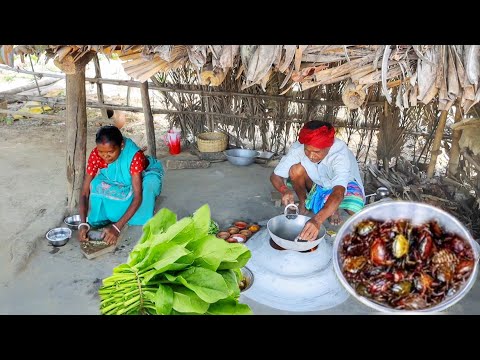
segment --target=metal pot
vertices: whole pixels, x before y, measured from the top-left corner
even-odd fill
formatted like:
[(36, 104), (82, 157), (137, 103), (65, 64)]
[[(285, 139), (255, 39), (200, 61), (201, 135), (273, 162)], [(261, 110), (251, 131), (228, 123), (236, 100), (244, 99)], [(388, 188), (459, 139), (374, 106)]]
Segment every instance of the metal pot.
[(252, 164), (257, 156), (259, 156), (260, 152), (255, 150), (243, 149), (232, 149), (228, 150), (225, 150), (224, 153), (230, 163), (240, 166), (246, 166)]
[[(295, 204), (290, 204), (285, 207), (284, 214), (271, 218), (267, 223), (267, 228), (272, 239), (276, 244), (285, 249), (299, 251), (306, 251), (315, 247), (324, 239), (326, 232), (325, 226), (321, 225), (317, 239), (312, 241), (298, 239), (298, 236), (306, 224), (311, 218), (303, 215), (299, 215), (298, 208)], [(294, 207), (296, 210), (296, 214), (288, 214), (286, 210), (290, 207)]]
[[(396, 201), (380, 201), (368, 206), (348, 219), (342, 226), (337, 233), (333, 247), (333, 263), (335, 272), (341, 283), (351, 295), (364, 304), (380, 312), (395, 313), (430, 313), (442, 311), (461, 300), (468, 292), (472, 287), (476, 279), (479, 265), (479, 254), (478, 249), (472, 236), (462, 223), (448, 213), (436, 207), (422, 203), (394, 200)], [(342, 271), (341, 249), (343, 245), (343, 240), (346, 235), (352, 233), (359, 222), (369, 219), (374, 219), (382, 221), (404, 219), (408, 220), (414, 224), (421, 224), (433, 219), (437, 220), (446, 231), (458, 234), (466, 240), (473, 248), (475, 259), (476, 259), (473, 271), (469, 278), (452, 296), (448, 297), (441, 302), (431, 307), (414, 311), (401, 310), (393, 309), (385, 305), (377, 303), (365, 297), (361, 296), (355, 291), (346, 279)]]
[(73, 216), (69, 216), (64, 219), (64, 223), (70, 228), (77, 230), (78, 230), (78, 225), (82, 222), (81, 219), (80, 215), (71, 215)]

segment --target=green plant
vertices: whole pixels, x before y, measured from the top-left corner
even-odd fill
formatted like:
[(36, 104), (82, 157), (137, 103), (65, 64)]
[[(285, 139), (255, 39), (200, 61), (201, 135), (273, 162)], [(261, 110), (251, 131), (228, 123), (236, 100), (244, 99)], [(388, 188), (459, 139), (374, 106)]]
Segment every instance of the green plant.
[(99, 292), (101, 300), (100, 310), (103, 314), (252, 314), (249, 306), (238, 302), (240, 292), (239, 285), (242, 278), (241, 269), (247, 263), (251, 256), (250, 250), (242, 244), (228, 243), (208, 233), (211, 225), (210, 210), (208, 205), (203, 205), (192, 215), (177, 221), (177, 215), (165, 208), (161, 210), (144, 225), (142, 237), (129, 255), (127, 262), (114, 268), (112, 276), (105, 278)]
[(11, 81), (15, 80), (16, 76), (14, 75), (4, 75), (3, 77), (3, 81), (8, 82), (13, 82)]

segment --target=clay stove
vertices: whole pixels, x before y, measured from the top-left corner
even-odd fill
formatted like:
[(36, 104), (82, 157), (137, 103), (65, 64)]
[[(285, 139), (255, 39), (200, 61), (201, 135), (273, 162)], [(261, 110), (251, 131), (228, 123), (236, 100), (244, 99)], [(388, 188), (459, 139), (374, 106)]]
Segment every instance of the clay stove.
[(317, 311), (334, 307), (344, 302), (349, 296), (337, 279), (333, 269), (332, 256), (332, 241), (328, 235), (317, 247), (304, 252), (282, 249), (271, 239), (267, 229), (265, 228), (249, 239), (246, 245), (251, 251), (252, 256), (246, 266), (254, 273), (254, 281), (250, 289), (242, 294), (246, 298), (273, 308), (286, 311), (299, 312)]

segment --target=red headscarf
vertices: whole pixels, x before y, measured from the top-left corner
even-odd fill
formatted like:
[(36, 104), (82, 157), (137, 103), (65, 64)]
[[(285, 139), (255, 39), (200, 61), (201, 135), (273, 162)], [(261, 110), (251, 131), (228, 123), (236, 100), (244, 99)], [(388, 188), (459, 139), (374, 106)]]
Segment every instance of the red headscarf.
[(326, 148), (332, 146), (334, 142), (335, 131), (332, 125), (330, 129), (325, 125), (315, 129), (309, 129), (304, 126), (300, 131), (299, 136), (299, 141), (301, 144), (310, 145), (316, 148)]

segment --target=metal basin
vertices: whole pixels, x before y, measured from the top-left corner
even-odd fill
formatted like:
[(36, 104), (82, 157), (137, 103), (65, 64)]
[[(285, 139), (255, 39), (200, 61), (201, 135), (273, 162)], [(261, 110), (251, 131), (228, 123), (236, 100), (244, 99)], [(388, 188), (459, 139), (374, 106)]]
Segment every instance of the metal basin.
[(64, 223), (69, 227), (76, 230), (78, 229), (78, 225), (81, 223), (81, 219), (80, 215), (71, 215), (73, 216), (69, 216), (64, 219)]
[[(463, 224), (450, 214), (438, 208), (427, 204), (421, 203), (394, 200), (392, 201), (378, 202), (368, 206), (348, 219), (342, 226), (337, 233), (333, 247), (333, 263), (336, 274), (342, 284), (351, 295), (364, 304), (378, 311), (388, 313), (430, 313), (439, 312), (444, 310), (461, 300), (468, 292), (472, 287), (477, 277), (479, 253), (475, 241)], [(343, 275), (340, 253), (343, 243), (343, 238), (354, 231), (356, 224), (366, 219), (371, 219), (383, 221), (388, 220), (408, 219), (413, 225), (418, 225), (433, 220), (437, 220), (440, 226), (446, 231), (455, 233), (461, 236), (472, 246), (475, 257), (474, 268), (469, 278), (456, 293), (434, 306), (428, 308), (417, 310), (404, 310), (394, 309), (386, 305), (374, 302), (365, 297), (358, 295)]]
[(252, 164), (255, 160), (255, 158), (260, 154), (257, 150), (241, 149), (230, 149), (224, 151), (225, 156), (226, 156), (228, 161), (234, 165), (241, 166), (246, 166)]
[(69, 240), (72, 234), (72, 230), (68, 228), (58, 227), (60, 228), (55, 228), (50, 230), (46, 233), (46, 237), (48, 241), (51, 245), (59, 247), (65, 245)]
[[(306, 222), (310, 220), (310, 217), (302, 215), (298, 215), (298, 207), (292, 203), (286, 206), (283, 214), (270, 219), (267, 223), (267, 228), (272, 239), (276, 244), (285, 249), (299, 251), (306, 251), (315, 247), (324, 239), (326, 232), (325, 226), (321, 225), (317, 239), (312, 241), (299, 240), (297, 238), (304, 227)], [(290, 207), (296, 207), (296, 214), (288, 215), (287, 210)]]

